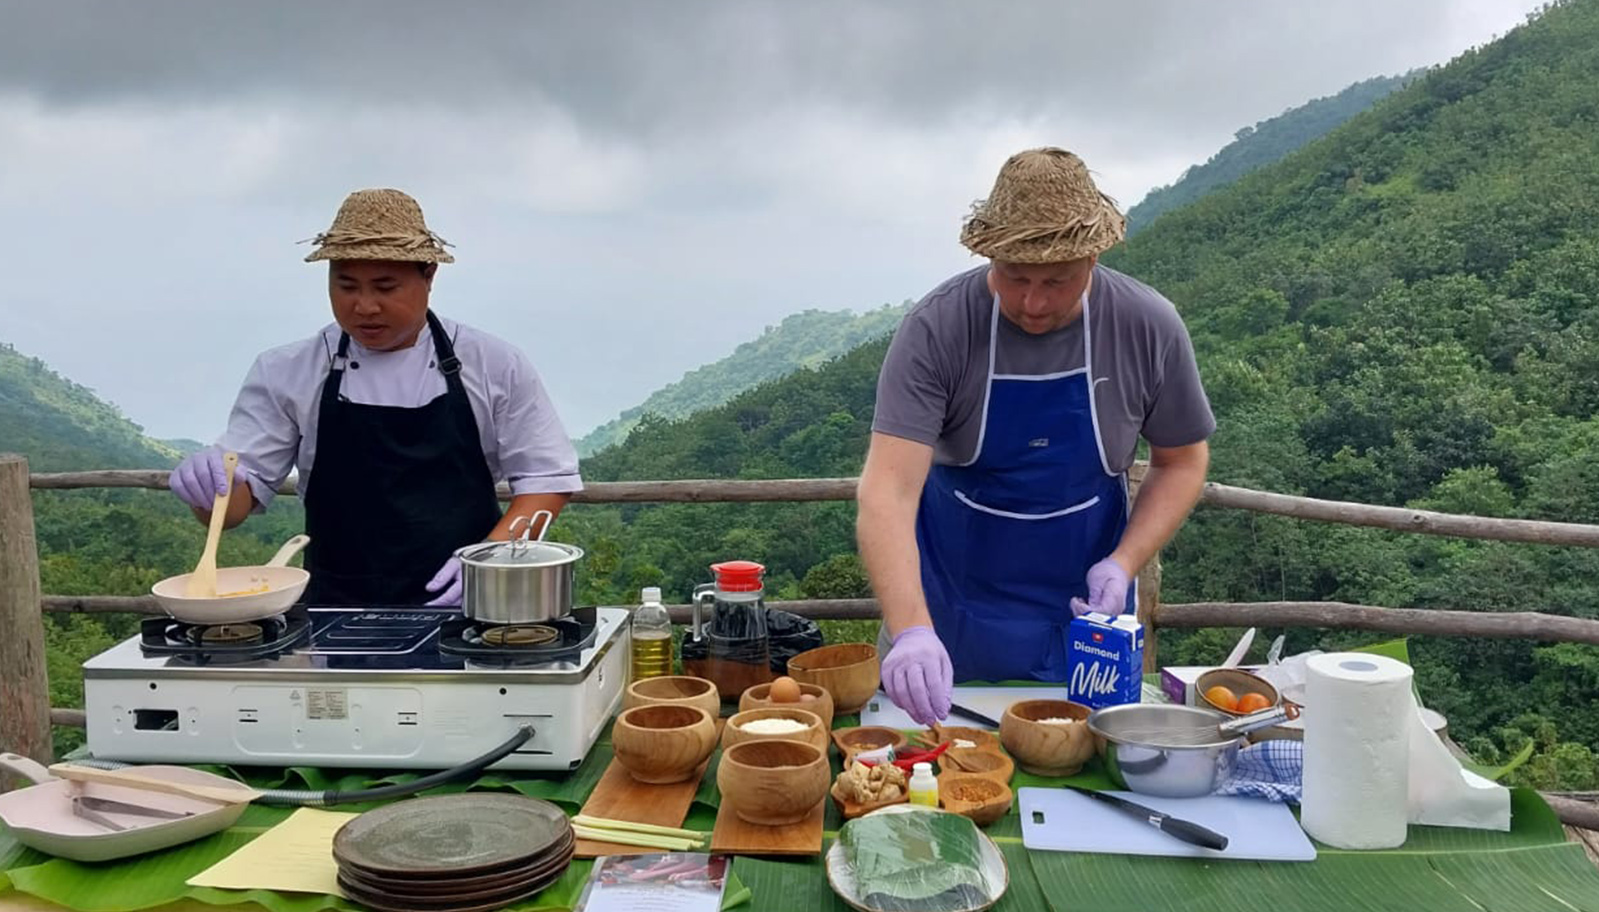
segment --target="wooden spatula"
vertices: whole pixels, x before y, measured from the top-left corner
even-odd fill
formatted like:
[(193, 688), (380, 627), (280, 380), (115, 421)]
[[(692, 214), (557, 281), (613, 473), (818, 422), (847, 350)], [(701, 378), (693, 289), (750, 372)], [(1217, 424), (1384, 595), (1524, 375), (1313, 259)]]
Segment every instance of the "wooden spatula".
[(185, 594), (190, 598), (216, 598), (216, 580), (217, 574), (216, 553), (232, 491), (233, 474), (238, 461), (237, 453), (228, 452), (223, 455), (223, 464), (228, 480), (225, 492), (216, 496), (210, 518), (206, 542), (200, 560), (188, 581)]
[(107, 770), (67, 763), (57, 763), (49, 767), (49, 772), (56, 777), (73, 781), (102, 783), (197, 798), (224, 804), (247, 803), (262, 795), (257, 790), (246, 788), (228, 788), (169, 780), (140, 774), (136, 768)]

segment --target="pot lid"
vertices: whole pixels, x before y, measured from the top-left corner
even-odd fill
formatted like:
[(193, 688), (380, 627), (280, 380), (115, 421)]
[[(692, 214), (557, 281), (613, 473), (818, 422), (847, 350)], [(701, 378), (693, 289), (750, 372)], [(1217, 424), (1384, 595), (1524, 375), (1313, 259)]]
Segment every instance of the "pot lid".
[(456, 553), (463, 561), (478, 565), (528, 567), (555, 566), (576, 561), (584, 555), (582, 549), (567, 544), (542, 541), (514, 540), (487, 542), (466, 547)]

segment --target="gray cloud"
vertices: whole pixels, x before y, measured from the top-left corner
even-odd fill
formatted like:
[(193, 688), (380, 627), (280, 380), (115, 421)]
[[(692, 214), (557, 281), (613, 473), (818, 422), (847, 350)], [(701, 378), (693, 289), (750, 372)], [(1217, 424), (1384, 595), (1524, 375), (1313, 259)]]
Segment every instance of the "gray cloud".
[(1063, 144), (1080, 151), (1124, 207), (1213, 152), (1239, 128), (1360, 79), (1442, 61), (1516, 23), (1533, 0), (1153, 2), (706, 2), (417, 3), (15, 2), (0, 0), (0, 206), (12, 224), (7, 289), (0, 293), (0, 336), (106, 395), (158, 434), (209, 438), (219, 429), (239, 378), (258, 349), (310, 334), (327, 316), (321, 277), (293, 243), (325, 227), (343, 194), (360, 186), (401, 186), (421, 199), (433, 227), (456, 244), (459, 261), (440, 278), (439, 309), (502, 334), (530, 350), (575, 435), (802, 307), (859, 309), (916, 296), (971, 259), (955, 240), (959, 219), (1007, 154), (1034, 144)]

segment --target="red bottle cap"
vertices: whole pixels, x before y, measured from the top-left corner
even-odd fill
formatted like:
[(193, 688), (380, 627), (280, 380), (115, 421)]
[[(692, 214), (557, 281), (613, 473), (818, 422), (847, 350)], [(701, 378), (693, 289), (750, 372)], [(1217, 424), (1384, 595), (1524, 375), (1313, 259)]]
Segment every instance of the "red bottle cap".
[(755, 591), (763, 588), (762, 576), (766, 567), (754, 562), (742, 560), (735, 560), (710, 565), (716, 577), (716, 586), (723, 591), (734, 592)]

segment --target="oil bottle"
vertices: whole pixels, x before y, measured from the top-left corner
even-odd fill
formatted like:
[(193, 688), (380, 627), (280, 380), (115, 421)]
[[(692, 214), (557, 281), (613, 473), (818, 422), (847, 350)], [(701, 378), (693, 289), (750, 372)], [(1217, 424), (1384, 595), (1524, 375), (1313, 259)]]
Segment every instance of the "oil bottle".
[(644, 587), (641, 592), (641, 604), (634, 612), (630, 623), (632, 644), (631, 671), (633, 680), (672, 674), (673, 661), (672, 627), (669, 615), (662, 601), (661, 589), (657, 587)]

